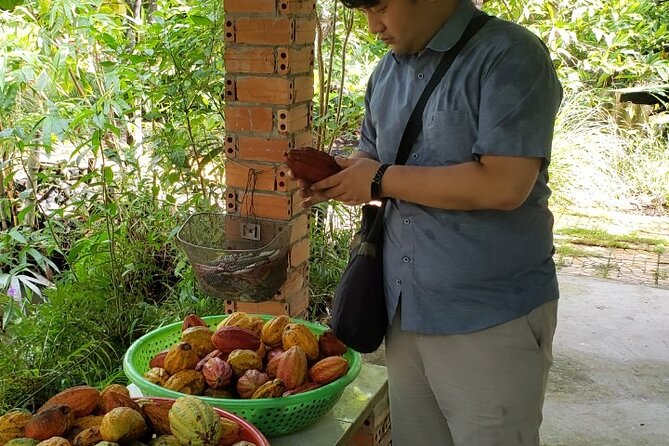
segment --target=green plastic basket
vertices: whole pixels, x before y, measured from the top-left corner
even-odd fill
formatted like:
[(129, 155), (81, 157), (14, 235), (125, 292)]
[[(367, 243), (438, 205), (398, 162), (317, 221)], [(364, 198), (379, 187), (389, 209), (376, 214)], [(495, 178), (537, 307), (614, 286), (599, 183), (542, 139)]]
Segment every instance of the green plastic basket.
[[(344, 356), (349, 362), (349, 370), (347, 374), (335, 381), (320, 388), (292, 396), (266, 399), (226, 399), (200, 396), (200, 398), (215, 407), (223, 409), (243, 418), (258, 428), (268, 437), (283, 435), (299, 430), (317, 421), (336, 404), (345, 389), (359, 374), (362, 362), (360, 353), (349, 348)], [(161, 387), (146, 380), (143, 375), (149, 368), (149, 361), (158, 353), (176, 344), (181, 338), (182, 321), (156, 329), (146, 334), (133, 343), (124, 356), (123, 369), (130, 382), (136, 385), (144, 396), (177, 398), (185, 394)], [(329, 328), (315, 323), (293, 318), (293, 322), (302, 323), (318, 336)], [(203, 317), (213, 330), (227, 315)], [(267, 321), (274, 316), (268, 315), (256, 315)]]

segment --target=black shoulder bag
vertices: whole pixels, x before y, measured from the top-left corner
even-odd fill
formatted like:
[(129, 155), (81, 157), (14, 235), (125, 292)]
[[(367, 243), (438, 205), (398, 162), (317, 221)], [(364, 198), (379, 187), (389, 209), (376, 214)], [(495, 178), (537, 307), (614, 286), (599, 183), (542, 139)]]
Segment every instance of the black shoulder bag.
[[(383, 199), (381, 206), (363, 205), (360, 229), (356, 235), (351, 251), (349, 261), (341, 277), (335, 293), (331, 325), (334, 333), (341, 341), (358, 352), (367, 353), (375, 351), (380, 345), (386, 333), (388, 322), (385, 300), (382, 261), (383, 221), (387, 200)], [(421, 130), (423, 110), (430, 96), (461, 50), (476, 33), (493, 17), (488, 15), (479, 15), (472, 18), (460, 39), (452, 48), (445, 53), (419, 99), (408, 121), (401, 140), (395, 162), (397, 166), (406, 162), (412, 146)]]

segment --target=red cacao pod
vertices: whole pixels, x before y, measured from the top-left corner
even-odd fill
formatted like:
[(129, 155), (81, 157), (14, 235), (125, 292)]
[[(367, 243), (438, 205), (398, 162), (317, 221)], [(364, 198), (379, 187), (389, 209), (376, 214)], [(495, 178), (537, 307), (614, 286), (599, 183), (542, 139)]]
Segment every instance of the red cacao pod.
[(328, 330), (323, 332), (319, 338), (319, 349), (322, 357), (335, 356), (340, 356), (347, 352), (347, 346), (340, 340), (335, 335), (332, 330)]
[(248, 329), (235, 326), (227, 326), (219, 328), (212, 336), (211, 339), (215, 348), (219, 350), (224, 355), (229, 355), (233, 350), (240, 349), (246, 349), (256, 351), (260, 346), (260, 337), (254, 332)]
[(237, 392), (242, 399), (250, 399), (258, 388), (271, 380), (267, 374), (254, 369), (248, 369), (238, 380), (236, 386)]
[(311, 183), (315, 183), (341, 171), (341, 167), (336, 163), (335, 158), (325, 152), (314, 149), (310, 147), (296, 148), (289, 151), (285, 154), (285, 161), (295, 177)]
[(229, 385), (231, 381), (233, 372), (231, 366), (225, 361), (219, 357), (211, 357), (204, 365), (202, 369), (202, 373), (208, 386), (215, 389), (220, 389)]
[(208, 326), (206, 322), (198, 316), (195, 314), (188, 314), (184, 319), (182, 325), (182, 331), (183, 331), (194, 326), (202, 326), (206, 327)]

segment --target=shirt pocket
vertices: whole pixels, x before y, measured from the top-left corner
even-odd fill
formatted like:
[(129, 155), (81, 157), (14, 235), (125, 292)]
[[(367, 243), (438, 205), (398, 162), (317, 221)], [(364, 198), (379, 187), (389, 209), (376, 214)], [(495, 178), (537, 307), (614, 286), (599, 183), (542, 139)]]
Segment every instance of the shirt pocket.
[(454, 110), (440, 110), (429, 113), (423, 126), (426, 159), (424, 160), (426, 165), (448, 165), (471, 161), (473, 159), (472, 148), (475, 141), (475, 130), (472, 120), (465, 112)]

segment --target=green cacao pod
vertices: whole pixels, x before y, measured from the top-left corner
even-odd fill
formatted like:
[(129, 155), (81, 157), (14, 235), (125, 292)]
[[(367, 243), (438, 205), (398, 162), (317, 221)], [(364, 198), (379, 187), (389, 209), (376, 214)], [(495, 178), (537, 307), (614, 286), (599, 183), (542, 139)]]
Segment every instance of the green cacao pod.
[(169, 412), (169, 420), (172, 433), (181, 444), (193, 446), (209, 446), (218, 444), (222, 434), (222, 427), (219, 416), (212, 407), (196, 397), (188, 396), (177, 398)]

